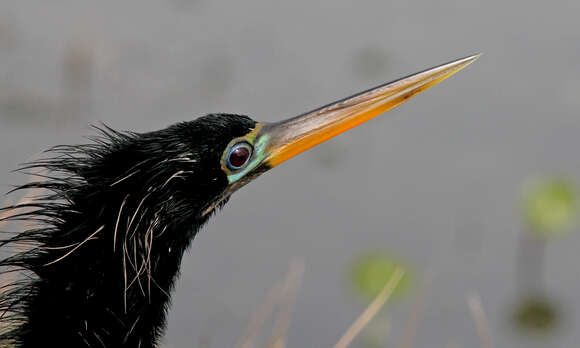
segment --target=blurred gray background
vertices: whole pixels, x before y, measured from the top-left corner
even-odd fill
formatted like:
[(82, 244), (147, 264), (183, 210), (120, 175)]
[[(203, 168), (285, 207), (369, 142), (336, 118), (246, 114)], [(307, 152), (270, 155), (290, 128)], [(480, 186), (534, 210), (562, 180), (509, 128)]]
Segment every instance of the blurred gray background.
[(88, 125), (103, 122), (116, 129), (147, 131), (212, 112), (242, 113), (263, 121), (281, 120), (367, 88), (471, 53), (485, 53), (475, 64), (404, 105), (282, 165), (234, 195), (228, 206), (199, 234), (183, 263), (182, 274), (175, 292), (164, 343), (168, 347), (233, 347), (271, 286), (282, 278), (294, 257), (304, 257), (306, 267), (288, 336), (288, 347), (331, 347), (367, 304), (352, 294), (348, 279), (348, 266), (359, 253), (375, 249), (387, 250), (413, 270), (417, 285), (410, 295), (388, 305), (390, 330), (386, 346), (397, 347), (425, 275), (431, 280), (414, 347), (476, 347), (481, 344), (467, 304), (468, 293), (479, 292), (496, 347), (573, 347), (580, 341), (577, 317), (580, 309), (579, 235), (575, 233), (549, 243), (545, 251), (545, 284), (564, 314), (556, 332), (532, 338), (515, 333), (510, 323), (510, 310), (518, 296), (516, 285), (518, 242), (522, 227), (518, 198), (525, 178), (556, 173), (580, 180), (580, 136), (580, 2), (576, 0), (540, 1), (413, 0), (401, 1), (242, 1), (176, 0), (154, 1), (3, 0), (0, 4), (0, 189), (4, 192), (28, 179), (22, 174), (10, 172), (52, 145), (84, 142), (93, 132)]

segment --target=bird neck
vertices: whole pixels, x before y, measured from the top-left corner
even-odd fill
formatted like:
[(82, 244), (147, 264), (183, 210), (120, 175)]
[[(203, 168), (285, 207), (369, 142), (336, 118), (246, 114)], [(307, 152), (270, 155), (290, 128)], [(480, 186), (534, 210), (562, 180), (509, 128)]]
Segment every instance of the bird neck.
[[(199, 214), (181, 214), (173, 209), (170, 200), (151, 191), (135, 195), (135, 188), (107, 189), (71, 192), (69, 209), (59, 209), (54, 226), (35, 231), (27, 237), (41, 244), (38, 248), (19, 254), (10, 261), (4, 260), (3, 265), (24, 267), (35, 273), (37, 277), (8, 297), (11, 301), (2, 300), (1, 306), (6, 308), (17, 304), (22, 323), (5, 337), (14, 341), (18, 347), (62, 346), (81, 347), (156, 347), (165, 326), (168, 303), (184, 252), (201, 226), (206, 222), (208, 216)], [(44, 207), (44, 216), (57, 212), (52, 204)], [(166, 203), (162, 205), (151, 204), (164, 199)]]

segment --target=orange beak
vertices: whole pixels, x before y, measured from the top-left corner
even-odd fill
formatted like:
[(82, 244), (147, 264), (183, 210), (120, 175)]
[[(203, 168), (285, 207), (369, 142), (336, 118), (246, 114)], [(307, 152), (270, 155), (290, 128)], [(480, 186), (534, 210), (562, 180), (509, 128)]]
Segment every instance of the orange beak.
[(439, 83), (465, 67), (478, 58), (479, 54), (453, 61), (365, 91), (301, 115), (284, 121), (273, 123), (263, 123), (257, 137), (264, 139), (264, 158), (261, 163), (271, 168), (333, 137), (359, 125), (407, 101), (419, 93)]

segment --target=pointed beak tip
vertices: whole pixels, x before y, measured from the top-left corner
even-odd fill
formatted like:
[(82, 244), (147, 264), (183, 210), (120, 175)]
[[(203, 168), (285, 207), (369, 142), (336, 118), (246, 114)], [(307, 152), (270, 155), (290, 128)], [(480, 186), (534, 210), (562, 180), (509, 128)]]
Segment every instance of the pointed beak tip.
[(471, 55), (459, 60), (459, 62), (466, 66), (472, 63), (478, 59), (484, 54), (480, 52), (481, 53), (478, 53)]

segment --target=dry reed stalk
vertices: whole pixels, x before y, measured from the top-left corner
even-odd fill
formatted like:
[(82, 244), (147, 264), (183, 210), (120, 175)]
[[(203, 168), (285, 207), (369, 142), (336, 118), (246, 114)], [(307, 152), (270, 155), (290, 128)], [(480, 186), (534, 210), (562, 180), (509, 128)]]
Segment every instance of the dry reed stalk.
[(345, 348), (349, 346), (351, 342), (355, 339), (362, 330), (378, 312), (385, 304), (404, 275), (404, 271), (401, 267), (397, 267), (393, 273), (393, 274), (387, 283), (371, 303), (367, 307), (359, 317), (358, 317), (335, 345), (334, 348)]

